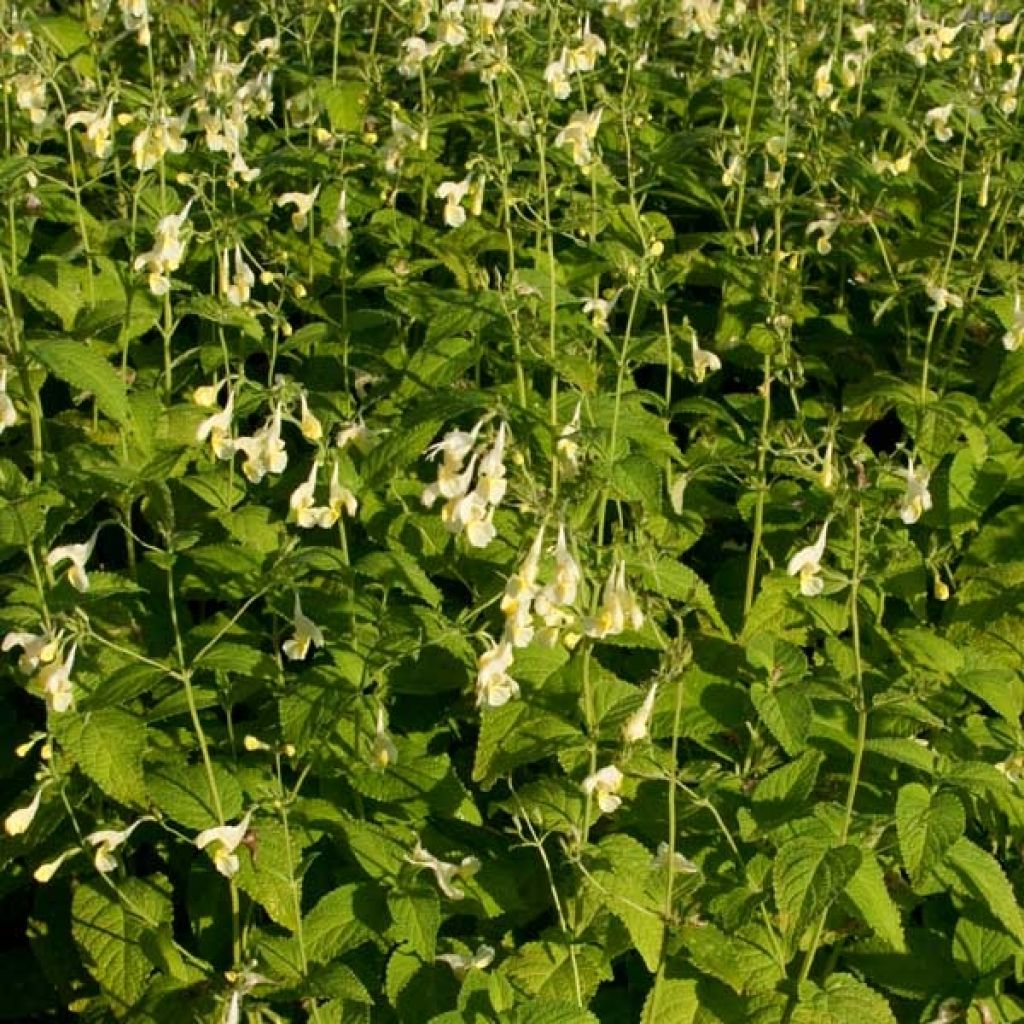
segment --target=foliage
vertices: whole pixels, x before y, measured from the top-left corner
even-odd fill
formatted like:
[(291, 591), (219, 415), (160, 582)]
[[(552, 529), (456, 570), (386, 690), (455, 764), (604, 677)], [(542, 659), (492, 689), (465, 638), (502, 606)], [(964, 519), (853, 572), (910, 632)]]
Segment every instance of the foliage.
[(1022, 18), (1006, 5), (713, 0), (273, 0), (269, 3), (42, 0), (0, 10), (4, 87), (0, 266), (0, 544), (4, 664), (3, 873), (5, 1020), (206, 1021), (732, 1024), (1021, 1021), (1024, 711), (1024, 318), (1020, 295)]

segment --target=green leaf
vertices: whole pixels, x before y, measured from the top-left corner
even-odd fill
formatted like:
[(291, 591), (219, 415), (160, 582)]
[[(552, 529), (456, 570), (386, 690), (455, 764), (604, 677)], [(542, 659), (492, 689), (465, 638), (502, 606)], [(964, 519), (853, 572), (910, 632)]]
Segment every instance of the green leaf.
[(1018, 942), (1024, 943), (1024, 922), (1011, 885), (998, 861), (990, 854), (964, 837), (960, 837), (949, 849), (944, 859), (942, 878), (949, 885), (949, 873), (954, 874), (957, 884), (956, 888), (980, 902), (985, 909), (997, 919)]
[[(72, 901), (72, 934), (82, 953), (83, 963), (104, 991), (117, 1015), (121, 1016), (141, 998), (154, 966), (142, 949), (141, 936), (152, 928), (171, 921), (171, 902), (153, 879), (128, 878), (119, 883), (125, 902), (113, 890), (98, 879), (84, 881), (76, 887)], [(147, 916), (141, 918), (136, 909)]]
[(387, 921), (380, 904), (380, 890), (372, 884), (346, 884), (323, 896), (303, 920), (303, 938), (307, 956), (311, 962), (325, 963), (375, 938), (386, 927)]
[(816, 784), (818, 773), (825, 756), (818, 750), (807, 750), (795, 760), (770, 773), (757, 786), (752, 796), (753, 810), (758, 823), (763, 827), (769, 827), (803, 812)]
[(896, 802), (896, 826), (901, 857), (912, 881), (916, 884), (941, 861), (947, 849), (963, 834), (966, 822), (963, 806), (955, 795), (947, 791), (932, 794), (922, 784), (912, 783), (901, 787)]
[(92, 394), (99, 409), (117, 423), (123, 424), (129, 421), (130, 411), (123, 379), (107, 360), (85, 344), (68, 339), (48, 339), (31, 343), (31, 349), (36, 358), (56, 376), (75, 388)]
[(904, 952), (906, 948), (900, 912), (888, 891), (883, 874), (873, 851), (869, 849), (862, 849), (862, 861), (856, 872), (846, 885), (845, 898), (851, 903), (865, 923), (875, 932), (876, 936), (897, 952)]
[(433, 607), (438, 607), (443, 596), (410, 554), (403, 551), (389, 550), (371, 552), (358, 561), (354, 567), (356, 573), (369, 578), (385, 587), (394, 587), (420, 598)]
[(411, 950), (429, 962), (435, 958), (437, 937), (441, 919), (440, 900), (436, 892), (428, 889), (417, 889), (412, 891), (400, 892), (394, 891), (388, 894), (387, 904), (393, 918), (395, 934), (402, 941), (406, 942)]
[(693, 1024), (699, 1005), (696, 982), (690, 979), (668, 979), (660, 972), (645, 1001), (640, 1019), (643, 1024)]
[(594, 882), (604, 890), (598, 896), (625, 926), (635, 947), (652, 973), (656, 971), (661, 958), (664, 930), (664, 926), (657, 901), (648, 893), (647, 884), (651, 871), (651, 854), (642, 844), (628, 836), (619, 834), (603, 838), (598, 847), (603, 865), (590, 869)]
[(801, 999), (792, 1017), (792, 1024), (885, 1024), (897, 1024), (896, 1019), (884, 997), (851, 975), (834, 973), (826, 982), (825, 986), (809, 998), (801, 991)]
[(518, 699), (498, 708), (484, 710), (473, 770), (473, 780), (482, 784), (483, 788), (489, 788), (497, 778), (518, 766), (536, 761), (560, 752), (582, 737), (577, 729), (558, 717), (544, 712)]
[(788, 754), (795, 756), (805, 748), (812, 715), (812, 707), (809, 699), (802, 689), (796, 686), (774, 689), (760, 683), (754, 683), (750, 689), (750, 697), (762, 721)]
[(575, 943), (572, 947), (560, 942), (527, 942), (501, 965), (501, 971), (519, 991), (538, 1000), (562, 1000), (567, 993), (576, 993), (576, 976), (583, 1000), (587, 1002), (602, 980), (611, 977), (611, 970), (604, 952), (596, 946)]
[[(218, 818), (211, 795), (206, 773), (202, 765), (186, 765), (174, 760), (148, 765), (145, 777), (146, 787), (155, 805), (171, 819), (189, 829), (200, 831), (218, 824)], [(223, 813), (229, 821), (241, 816), (243, 802), (242, 791), (236, 779), (221, 764), (213, 763), (213, 774), (219, 794)]]
[(762, 928), (746, 926), (733, 935), (729, 935), (713, 924), (699, 926), (685, 925), (681, 933), (682, 941), (695, 966), (703, 972), (722, 981), (739, 994), (752, 994), (770, 991), (785, 977), (785, 971), (773, 955), (769, 938)]
[(122, 803), (145, 807), (147, 794), (143, 779), (142, 761), (147, 747), (147, 731), (144, 723), (131, 714), (111, 708), (105, 708), (83, 714), (70, 725), (64, 737), (64, 743), (81, 768), (106, 794)]
[(598, 1019), (593, 1013), (568, 1002), (537, 1002), (524, 1007), (517, 1008), (514, 1015), (510, 1020), (516, 1024), (599, 1024)]
[(333, 132), (350, 133), (359, 132), (362, 128), (363, 118), (368, 96), (368, 88), (363, 81), (343, 81), (335, 84), (325, 83), (318, 84), (317, 93), (330, 121)]
[(294, 932), (299, 926), (299, 909), (301, 905), (302, 880), (299, 868), (302, 846), (300, 833), (275, 822), (261, 822), (253, 826), (255, 841), (251, 856), (243, 848), (239, 850), (240, 870), (235, 877), (239, 887), (266, 911), (273, 921)]
[(824, 839), (802, 837), (784, 843), (777, 853), (772, 870), (774, 891), (783, 930), (796, 939), (843, 892), (847, 883), (857, 870), (861, 861), (861, 851), (853, 845), (833, 847)]

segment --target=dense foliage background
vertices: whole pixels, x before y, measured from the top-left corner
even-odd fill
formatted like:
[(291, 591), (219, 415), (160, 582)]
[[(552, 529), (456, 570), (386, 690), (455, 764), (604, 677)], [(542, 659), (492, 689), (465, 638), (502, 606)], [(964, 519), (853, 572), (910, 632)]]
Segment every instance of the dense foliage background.
[(1020, 292), (1022, 19), (1011, 4), (759, 0), (267, 0), (2, 2), (3, 154), (0, 164), (0, 543), (3, 644), (2, 1020), (420, 1022), (720, 1024), (983, 1024), (1024, 1020), (1024, 923), (1018, 903), (1024, 830), (1024, 508), (1024, 316)]

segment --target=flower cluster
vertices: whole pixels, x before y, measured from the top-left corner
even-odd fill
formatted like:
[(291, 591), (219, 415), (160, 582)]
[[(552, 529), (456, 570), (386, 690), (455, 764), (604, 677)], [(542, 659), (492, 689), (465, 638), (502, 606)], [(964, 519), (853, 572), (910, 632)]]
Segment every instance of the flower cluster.
[(449, 431), (439, 442), (427, 449), (427, 458), (442, 457), (436, 481), (425, 488), (421, 496), (422, 505), (430, 509), (439, 498), (446, 499), (441, 514), (442, 520), (451, 533), (465, 535), (469, 544), (476, 548), (486, 547), (496, 535), (493, 519), (494, 512), (503, 500), (507, 488), (505, 458), (508, 435), (506, 423), (500, 423), (492, 444), (482, 455), (474, 452), (480, 432), (490, 417), (484, 417), (468, 432), (460, 430)]

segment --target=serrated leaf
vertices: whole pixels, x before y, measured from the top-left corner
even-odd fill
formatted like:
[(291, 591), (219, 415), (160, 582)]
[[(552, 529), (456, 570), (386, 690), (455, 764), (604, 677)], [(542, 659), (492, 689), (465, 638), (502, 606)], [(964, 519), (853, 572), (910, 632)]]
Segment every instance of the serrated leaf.
[(817, 991), (812, 998), (802, 997), (792, 1016), (792, 1024), (893, 1024), (897, 1024), (896, 1019), (884, 997), (851, 975), (834, 973), (826, 982), (824, 988)]
[(900, 788), (896, 805), (896, 826), (901, 857), (913, 882), (917, 883), (940, 862), (945, 852), (964, 832), (966, 821), (963, 806), (954, 794), (944, 791), (932, 794), (922, 784), (910, 783)]
[(705, 973), (722, 981), (739, 994), (753, 994), (772, 990), (785, 975), (784, 968), (777, 962), (768, 946), (767, 938), (763, 933), (752, 931), (729, 936), (712, 923), (699, 926), (687, 925), (682, 930), (682, 941), (695, 966)]
[(750, 689), (750, 697), (761, 719), (789, 756), (796, 756), (805, 748), (807, 735), (810, 727), (812, 712), (810, 700), (800, 688), (795, 686), (773, 689), (761, 683), (754, 683)]
[(598, 846), (601, 862), (590, 870), (596, 884), (602, 888), (601, 898), (611, 912), (622, 921), (649, 971), (655, 972), (661, 959), (664, 931), (664, 924), (657, 904), (646, 891), (651, 869), (651, 854), (642, 844), (626, 835), (611, 835), (602, 840)]
[(374, 939), (376, 935), (386, 927), (386, 917), (382, 912), (379, 888), (368, 884), (346, 884), (323, 896), (303, 920), (303, 938), (307, 956), (311, 962), (325, 963), (346, 952)]
[(387, 904), (393, 918), (396, 937), (407, 943), (410, 949), (428, 962), (435, 959), (437, 936), (441, 920), (440, 900), (436, 892), (426, 889), (418, 889), (413, 891), (400, 892), (394, 891), (388, 894)]
[(843, 892), (847, 883), (857, 870), (861, 861), (860, 849), (851, 845), (833, 847), (824, 839), (804, 837), (784, 843), (778, 851), (772, 869), (773, 886), (782, 926), (787, 934), (797, 937)]
[[(200, 764), (188, 765), (171, 761), (149, 765), (145, 774), (146, 787), (155, 805), (171, 819), (187, 828), (198, 831), (214, 826), (218, 823), (217, 815), (204, 768)], [(219, 794), (223, 813), (228, 821), (238, 818), (242, 811), (242, 791), (236, 779), (221, 765), (214, 762), (213, 773)]]
[(958, 881), (960, 890), (977, 900), (1020, 942), (1024, 943), (1024, 922), (1011, 885), (998, 861), (990, 854), (962, 836), (948, 849), (943, 862), (942, 876), (948, 881), (948, 873), (952, 872)]
[(293, 932), (299, 927), (302, 881), (299, 871), (299, 860), (301, 856), (301, 836), (293, 829), (287, 831), (284, 825), (274, 822), (261, 822), (253, 827), (255, 839), (251, 856), (244, 850), (239, 850), (240, 869), (235, 878), (239, 887), (266, 911), (272, 920)]
[(818, 750), (807, 750), (800, 757), (770, 773), (757, 786), (752, 796), (753, 809), (756, 818), (763, 827), (774, 825), (790, 817), (804, 812), (807, 802), (813, 791), (824, 755)]
[(906, 949), (900, 912), (888, 891), (883, 874), (873, 850), (863, 848), (861, 864), (846, 886), (845, 895), (865, 923), (894, 951), (903, 953)]
[(148, 795), (143, 780), (143, 758), (147, 745), (146, 725), (133, 715), (109, 707), (85, 713), (70, 726), (64, 738), (66, 746), (81, 768), (107, 795), (123, 803), (144, 806)]
[[(128, 878), (119, 883), (125, 901), (98, 879), (85, 881), (76, 887), (72, 901), (72, 934), (82, 953), (83, 963), (107, 995), (116, 1014), (120, 1017), (142, 997), (154, 966), (141, 947), (141, 935), (151, 928), (150, 921), (157, 925), (169, 923), (171, 918), (171, 900), (150, 880)], [(144, 919), (128, 907), (135, 907), (145, 915)]]
[(91, 393), (100, 411), (118, 423), (125, 424), (130, 418), (130, 409), (123, 379), (106, 359), (87, 345), (68, 339), (46, 339), (32, 343), (32, 353), (56, 376), (78, 390)]
[(359, 560), (354, 566), (355, 572), (385, 587), (395, 587), (421, 599), (433, 607), (439, 607), (442, 595), (413, 557), (406, 552), (393, 550), (371, 552)]
[(598, 1024), (598, 1018), (591, 1012), (568, 1002), (534, 1002), (529, 1005), (517, 1008), (511, 1020), (516, 1024)]
[(659, 973), (645, 1001), (640, 1020), (642, 1024), (692, 1024), (699, 1007), (696, 981), (689, 979), (669, 979)]

